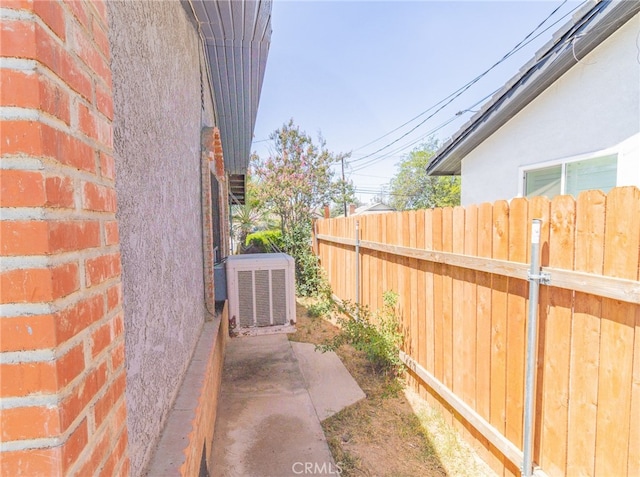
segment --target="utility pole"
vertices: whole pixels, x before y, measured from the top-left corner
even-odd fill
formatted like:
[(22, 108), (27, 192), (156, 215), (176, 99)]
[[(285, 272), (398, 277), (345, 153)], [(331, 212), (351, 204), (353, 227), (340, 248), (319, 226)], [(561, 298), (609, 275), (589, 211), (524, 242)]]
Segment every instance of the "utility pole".
[(344, 165), (344, 156), (343, 154), (341, 158), (342, 174), (342, 179), (343, 183), (342, 186), (343, 198), (344, 212), (344, 216), (347, 217), (347, 211), (346, 190), (345, 172)]

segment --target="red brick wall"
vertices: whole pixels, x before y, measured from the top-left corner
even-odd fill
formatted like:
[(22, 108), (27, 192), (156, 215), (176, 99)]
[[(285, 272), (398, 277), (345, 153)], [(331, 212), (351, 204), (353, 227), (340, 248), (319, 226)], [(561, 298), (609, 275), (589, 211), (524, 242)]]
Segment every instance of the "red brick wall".
[(0, 31), (0, 56), (7, 58), (0, 70), (2, 115), (0, 153), (2, 223), (0, 227), (0, 286), (3, 311), (0, 321), (0, 351), (2, 355), (0, 393), (5, 405), (0, 418), (0, 437), (4, 449), (0, 456), (1, 475), (124, 475), (128, 474), (123, 319), (121, 300), (120, 264), (111, 122), (113, 115), (106, 12), (104, 2), (3, 0), (1, 6), (13, 11), (2, 20)]
[[(218, 252), (218, 258), (229, 256), (229, 229), (227, 225), (229, 220), (228, 191), (220, 133), (218, 128), (204, 127), (201, 134), (203, 208), (203, 238), (205, 249), (205, 285), (207, 306), (210, 311), (214, 311), (214, 288), (213, 277), (214, 265), (212, 213), (219, 214), (221, 225), (221, 237), (216, 237), (216, 242), (221, 244), (221, 248)], [(218, 179), (220, 197), (218, 198), (219, 210), (212, 211), (211, 182), (211, 172)]]

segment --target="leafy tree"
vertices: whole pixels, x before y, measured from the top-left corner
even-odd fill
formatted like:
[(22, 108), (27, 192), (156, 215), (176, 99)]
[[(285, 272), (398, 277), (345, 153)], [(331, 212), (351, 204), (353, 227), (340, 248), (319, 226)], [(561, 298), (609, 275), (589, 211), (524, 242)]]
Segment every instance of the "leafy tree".
[(334, 179), (333, 165), (349, 156), (345, 154), (335, 154), (329, 151), (323, 138), (319, 135), (317, 143), (291, 120), (271, 134), (270, 138), (273, 143), (273, 153), (263, 160), (254, 154), (252, 158), (254, 175), (256, 179), (256, 196), (266, 211), (279, 217), (285, 251), (295, 258), (296, 266), (297, 289), (299, 294), (307, 296), (316, 294), (322, 286), (322, 278), (317, 260), (311, 250), (311, 227), (312, 211), (316, 208), (342, 199), (352, 188), (348, 188), (346, 183)]
[(334, 172), (330, 167), (348, 155), (336, 154), (329, 151), (323, 138), (319, 136), (317, 144), (291, 120), (271, 135), (274, 153), (264, 160), (255, 155), (253, 157), (255, 176), (258, 182), (257, 196), (266, 209), (280, 217), (283, 236), (297, 224), (304, 222), (310, 222), (313, 209), (332, 202), (346, 189), (334, 180)]
[(438, 147), (437, 141), (432, 139), (415, 149), (402, 159), (398, 166), (398, 171), (390, 182), (390, 205), (399, 210), (404, 210), (452, 206), (460, 205), (460, 176), (428, 176), (425, 169)]
[(335, 192), (332, 198), (333, 202), (331, 209), (331, 217), (336, 217), (345, 214), (345, 205), (346, 203), (347, 213), (350, 204), (356, 204), (357, 206), (361, 205), (355, 193), (355, 186), (351, 180), (347, 180), (339, 179), (335, 184)]

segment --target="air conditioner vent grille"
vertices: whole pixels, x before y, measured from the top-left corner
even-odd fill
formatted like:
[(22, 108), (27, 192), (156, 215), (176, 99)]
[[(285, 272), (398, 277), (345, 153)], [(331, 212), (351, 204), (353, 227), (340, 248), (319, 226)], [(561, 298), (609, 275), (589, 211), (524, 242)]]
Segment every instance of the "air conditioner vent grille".
[(255, 270), (255, 285), (256, 307), (256, 326), (267, 326), (271, 325), (270, 287), (269, 278), (269, 270)]
[(276, 324), (287, 324), (287, 308), (286, 281), (285, 270), (281, 269), (276, 269), (272, 271), (272, 286), (273, 296), (272, 300), (273, 312), (273, 322)]
[(253, 271), (238, 271), (238, 281), (239, 285), (238, 290), (238, 296), (239, 314), (238, 319), (239, 325), (243, 327), (254, 326), (254, 308)]

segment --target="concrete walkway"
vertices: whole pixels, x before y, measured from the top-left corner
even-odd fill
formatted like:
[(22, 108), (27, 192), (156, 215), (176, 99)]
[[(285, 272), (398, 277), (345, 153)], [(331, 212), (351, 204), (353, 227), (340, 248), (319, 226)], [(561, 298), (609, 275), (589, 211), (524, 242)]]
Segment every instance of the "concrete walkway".
[(303, 475), (336, 476), (339, 470), (331, 455), (319, 421), (363, 398), (364, 394), (334, 353), (322, 353), (314, 351), (314, 345), (289, 342), (285, 333), (259, 336), (233, 338), (228, 342), (213, 447), (213, 477), (282, 477)]

